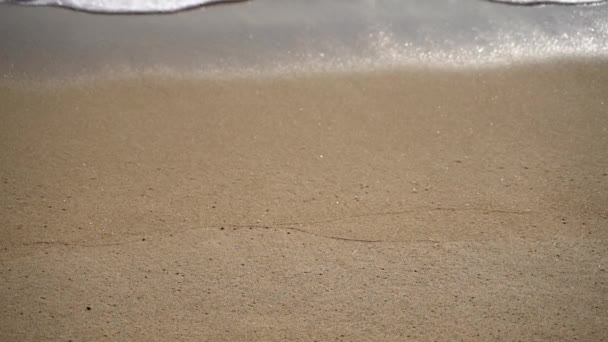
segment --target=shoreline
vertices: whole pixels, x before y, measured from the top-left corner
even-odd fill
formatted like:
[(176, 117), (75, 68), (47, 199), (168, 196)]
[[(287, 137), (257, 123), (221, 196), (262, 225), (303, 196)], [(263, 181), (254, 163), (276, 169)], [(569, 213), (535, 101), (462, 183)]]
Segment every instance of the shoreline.
[(116, 73), (137, 73), (194, 74), (200, 77), (276, 76), (314, 72), (353, 72), (412, 67), (447, 69), (505, 66), (568, 59), (607, 59), (608, 46), (604, 38), (608, 29), (605, 20), (608, 7), (559, 7), (527, 8), (507, 6), (482, 1), (460, 4), (445, 0), (421, 4), (384, 3), (380, 5), (361, 0), (345, 3), (327, 3), (316, 1), (305, 4), (261, 0), (179, 13), (169, 16), (96, 16), (54, 8), (31, 8), (4, 6), (0, 14), (0, 38), (4, 48), (0, 53), (0, 76), (6, 78), (59, 79)]
[(410, 65), (390, 65), (349, 68), (309, 69), (292, 66), (288, 69), (279, 68), (274, 71), (269, 71), (250, 69), (219, 69), (215, 71), (198, 71), (194, 69), (179, 70), (166, 67), (142, 69), (132, 69), (128, 67), (114, 66), (105, 70), (95, 72), (81, 71), (75, 74), (58, 77), (54, 76), (42, 76), (37, 78), (26, 75), (15, 75), (5, 74), (4, 78), (0, 78), (0, 86), (8, 88), (13, 87), (21, 88), (26, 87), (33, 89), (48, 89), (60, 87), (84, 86), (99, 83), (149, 81), (188, 82), (261, 82), (305, 80), (312, 78), (331, 78), (388, 75), (393, 73), (404, 74), (410, 73), (431, 75), (436, 74), (454, 75), (481, 74), (495, 73), (496, 74), (518, 72), (522, 70), (561, 68), (585, 68), (600, 69), (608, 64), (608, 59), (600, 56), (589, 57), (572, 57), (546, 58), (501, 64), (467, 66), (414, 64)]

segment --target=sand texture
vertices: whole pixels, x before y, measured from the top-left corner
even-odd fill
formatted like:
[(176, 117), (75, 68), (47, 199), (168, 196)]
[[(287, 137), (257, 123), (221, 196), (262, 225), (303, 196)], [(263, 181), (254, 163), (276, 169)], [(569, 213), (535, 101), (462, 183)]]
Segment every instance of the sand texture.
[(151, 77), (91, 81), (69, 85), (36, 85), (15, 81), (0, 84), (0, 341), (207, 341), (282, 340), (317, 341), (490, 340), (603, 341), (608, 333), (608, 64), (586, 62), (551, 63), (493, 70), (448, 71), (396, 70), (391, 72), (256, 80), (204, 80)]

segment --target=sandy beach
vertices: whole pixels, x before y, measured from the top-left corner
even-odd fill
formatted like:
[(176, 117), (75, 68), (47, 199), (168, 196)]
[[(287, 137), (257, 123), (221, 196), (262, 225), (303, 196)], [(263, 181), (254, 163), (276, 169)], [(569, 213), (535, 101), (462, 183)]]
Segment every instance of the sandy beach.
[(0, 5), (0, 341), (604, 341), (608, 339), (608, 33), (607, 6), (506, 6), (486, 1), (312, 1), (258, 0), (167, 15), (139, 16), (103, 16), (58, 9)]
[(464, 71), (396, 70), (384, 72), (271, 79), (206, 80), (146, 77), (91, 81), (75, 85), (43, 86), (14, 81), (0, 85), (1, 121), (0, 148), (0, 339), (4, 341), (201, 340), (528, 340), (601, 341), (608, 335), (608, 244), (608, 119), (606, 103), (608, 71), (606, 63), (568, 61), (509, 68)]

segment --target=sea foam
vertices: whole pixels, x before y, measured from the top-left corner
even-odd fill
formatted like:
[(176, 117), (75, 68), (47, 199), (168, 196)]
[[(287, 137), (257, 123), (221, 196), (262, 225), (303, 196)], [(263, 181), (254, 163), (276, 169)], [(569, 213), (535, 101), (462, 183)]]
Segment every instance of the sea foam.
[[(90, 12), (105, 13), (168, 13), (224, 2), (237, 2), (245, 0), (0, 0), (0, 2), (36, 6), (55, 6)], [(492, 2), (505, 3), (515, 5), (545, 5), (549, 4), (568, 5), (592, 5), (604, 3), (608, 0), (488, 0)]]
[(0, 1), (16, 4), (38, 6), (58, 6), (82, 11), (108, 13), (155, 13), (174, 12), (222, 2), (234, 2), (239, 0), (10, 0), (6, 1)]

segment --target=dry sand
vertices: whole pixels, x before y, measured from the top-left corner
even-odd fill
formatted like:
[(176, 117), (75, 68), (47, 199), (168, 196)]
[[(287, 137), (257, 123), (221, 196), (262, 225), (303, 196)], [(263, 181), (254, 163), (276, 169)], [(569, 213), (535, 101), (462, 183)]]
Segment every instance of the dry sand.
[(290, 79), (244, 80), (182, 80), (151, 77), (94, 81), (78, 85), (39, 87), (17, 82), (0, 85), (0, 340), (4, 341), (339, 340), (577, 340), (602, 341), (608, 331), (608, 64), (563, 62), (506, 69), (453, 72), (413, 70), (349, 75), (320, 75)]

